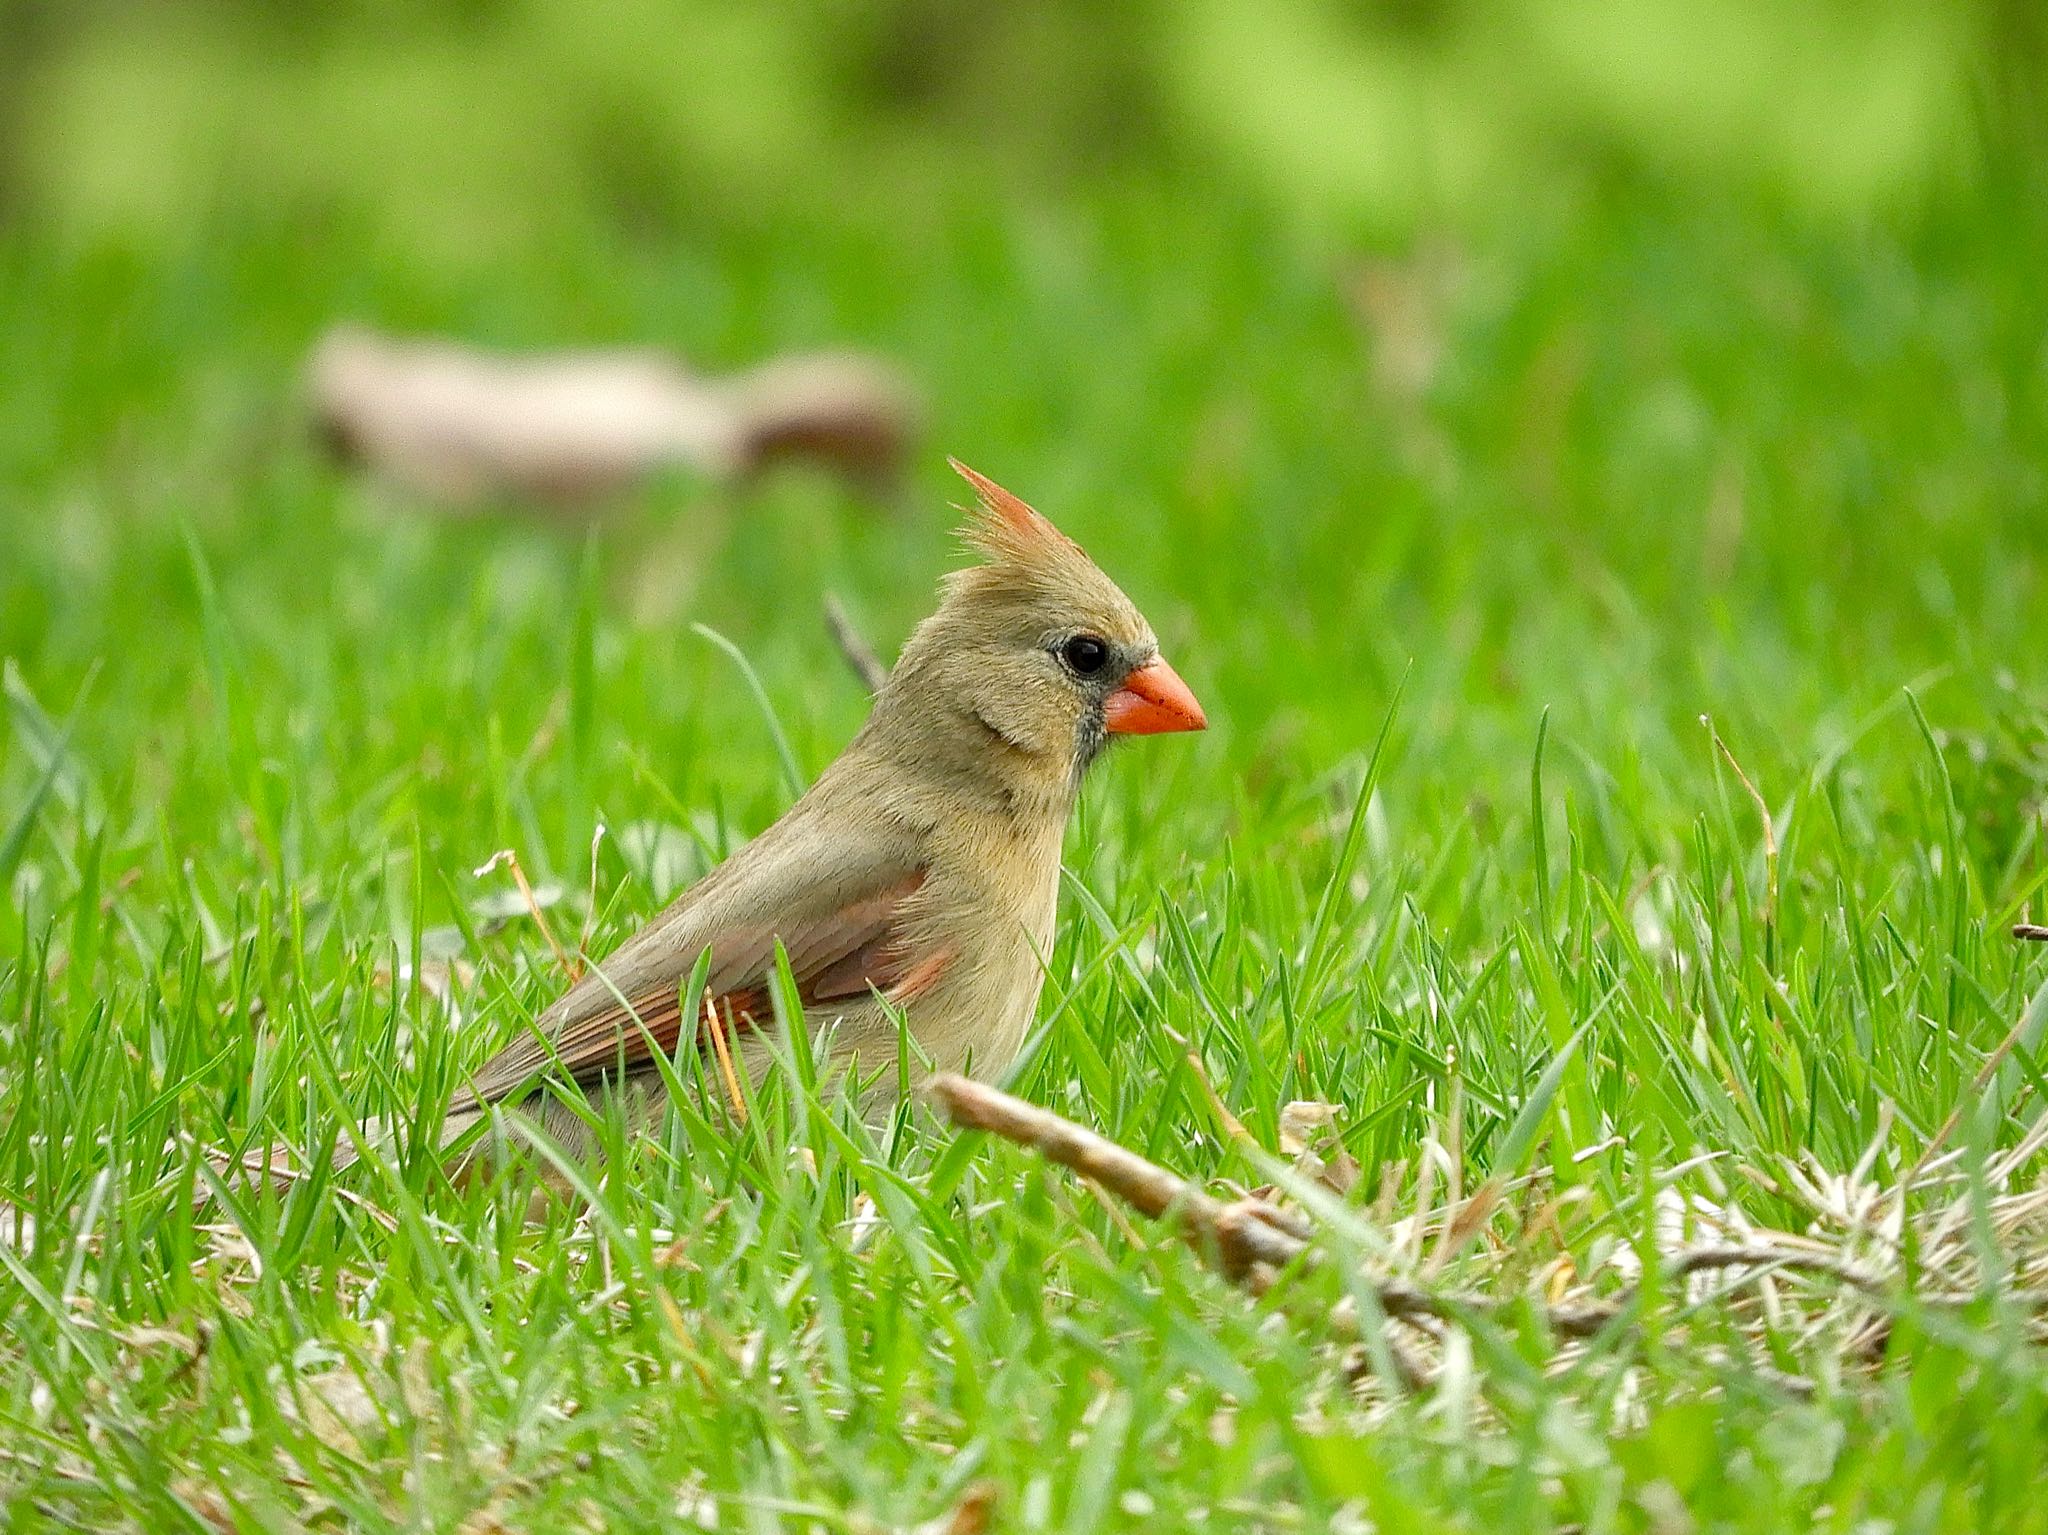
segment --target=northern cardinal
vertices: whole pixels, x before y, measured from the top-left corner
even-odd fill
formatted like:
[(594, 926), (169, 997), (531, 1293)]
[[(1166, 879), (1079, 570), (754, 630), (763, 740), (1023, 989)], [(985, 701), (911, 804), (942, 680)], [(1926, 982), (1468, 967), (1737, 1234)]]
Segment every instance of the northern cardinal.
[[(643, 1105), (660, 1102), (652, 1048), (672, 1055), (685, 1029), (700, 1048), (708, 1042), (706, 1016), (684, 1017), (680, 994), (701, 954), (709, 950), (708, 1006), (750, 1072), (762, 1071), (775, 1018), (769, 995), (777, 940), (786, 951), (809, 1028), (829, 1036), (835, 1064), (858, 1060), (862, 1074), (894, 1063), (899, 1044), (896, 1010), (931, 1068), (994, 1077), (1015, 1060), (1033, 1014), (1054, 932), (1063, 833), (1085, 773), (1110, 737), (1204, 729), (1204, 710), (1166, 660), (1139, 610), (1076, 544), (1020, 499), (955, 460), (980, 502), (966, 535), (985, 561), (946, 577), (938, 609), (914, 629), (856, 738), (779, 820), (683, 894), (553, 1004), (529, 1033), (488, 1061), (450, 1108), (446, 1138), (453, 1139), (492, 1102), (526, 1096), (551, 1072), (587, 1090), (638, 1090)], [(582, 1143), (582, 1119), (544, 1092), (526, 1105), (560, 1142)]]

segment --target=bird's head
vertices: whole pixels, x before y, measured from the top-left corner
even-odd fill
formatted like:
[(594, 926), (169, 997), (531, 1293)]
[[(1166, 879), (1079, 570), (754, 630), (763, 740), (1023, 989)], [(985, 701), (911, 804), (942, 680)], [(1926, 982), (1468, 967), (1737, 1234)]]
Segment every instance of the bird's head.
[(877, 715), (923, 720), (948, 748), (1022, 788), (1035, 784), (1053, 798), (1070, 797), (1087, 767), (1110, 737), (1203, 729), (1202, 707), (1159, 651), (1154, 632), (1132, 602), (1075, 543), (1023, 501), (956, 460), (952, 466), (974, 487), (979, 505), (965, 535), (982, 562), (946, 577), (939, 609), (913, 632), (878, 704)]

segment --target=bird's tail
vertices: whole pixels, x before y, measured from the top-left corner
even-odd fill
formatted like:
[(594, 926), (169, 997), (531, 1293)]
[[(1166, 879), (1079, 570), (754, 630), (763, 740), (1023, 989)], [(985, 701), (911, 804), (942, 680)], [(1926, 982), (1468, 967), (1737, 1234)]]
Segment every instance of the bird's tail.
[[(387, 1117), (377, 1117), (362, 1122), (352, 1134), (345, 1134), (336, 1145), (332, 1160), (332, 1167), (338, 1171), (349, 1167), (369, 1153), (388, 1159), (400, 1151), (401, 1139), (397, 1122)], [(480, 1122), (485, 1111), (482, 1105), (473, 1104), (453, 1106), (443, 1116), (436, 1143), (444, 1149), (454, 1146)]]

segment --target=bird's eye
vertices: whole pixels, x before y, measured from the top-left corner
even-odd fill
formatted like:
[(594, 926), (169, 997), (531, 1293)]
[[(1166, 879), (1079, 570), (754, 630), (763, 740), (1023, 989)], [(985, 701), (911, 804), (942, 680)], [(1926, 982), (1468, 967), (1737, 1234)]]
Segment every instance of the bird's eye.
[(1079, 634), (1065, 641), (1058, 652), (1066, 665), (1076, 676), (1089, 677), (1098, 674), (1108, 662), (1109, 648), (1104, 640), (1092, 634)]

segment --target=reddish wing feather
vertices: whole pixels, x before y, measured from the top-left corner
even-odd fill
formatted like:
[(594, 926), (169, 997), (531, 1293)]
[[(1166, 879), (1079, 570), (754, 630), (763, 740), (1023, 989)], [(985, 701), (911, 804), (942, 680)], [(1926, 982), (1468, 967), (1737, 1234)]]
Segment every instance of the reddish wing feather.
[[(743, 1029), (765, 1026), (772, 1018), (770, 991), (776, 940), (781, 941), (805, 1009), (866, 998), (872, 988), (903, 1002), (929, 988), (951, 955), (911, 956), (901, 945), (897, 922), (903, 902), (924, 883), (922, 870), (901, 882), (818, 920), (779, 932), (755, 927), (711, 941), (712, 962), (706, 994), (724, 1019)], [(660, 991), (617, 1000), (564, 1027), (549, 1048), (538, 1037), (516, 1041), (486, 1065), (473, 1082), (472, 1095), (479, 1102), (495, 1101), (521, 1088), (556, 1061), (567, 1078), (584, 1084), (610, 1071), (647, 1065), (654, 1049), (673, 1056), (684, 1029), (679, 995), (688, 967)], [(703, 1019), (691, 1019), (692, 1028), (701, 1034)]]

